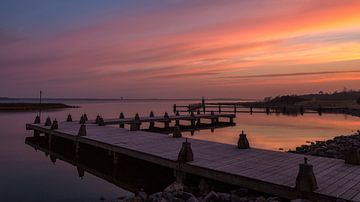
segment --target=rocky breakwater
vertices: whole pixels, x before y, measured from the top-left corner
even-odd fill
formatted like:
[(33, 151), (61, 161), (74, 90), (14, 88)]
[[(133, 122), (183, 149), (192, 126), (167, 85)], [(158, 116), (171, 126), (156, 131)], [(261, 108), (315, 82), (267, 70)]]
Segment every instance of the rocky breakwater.
[(359, 129), (356, 133), (349, 135), (344, 135), (338, 136), (332, 139), (324, 141), (320, 141), (312, 142), (308, 145), (303, 145), (299, 147), (296, 148), (296, 150), (290, 150), (289, 152), (302, 154), (309, 155), (327, 157), (331, 158), (344, 159), (344, 157), (345, 153), (351, 149), (360, 149), (360, 131)]
[(272, 196), (262, 196), (258, 193), (253, 193), (248, 190), (244, 188), (240, 188), (226, 192), (219, 192), (209, 189), (208, 185), (201, 182), (198, 188), (190, 187), (186, 187), (181, 184), (175, 182), (161, 192), (154, 193), (149, 195), (142, 191), (139, 192), (128, 198), (125, 198), (119, 201), (140, 202), (277, 202), (284, 201), (279, 198)]

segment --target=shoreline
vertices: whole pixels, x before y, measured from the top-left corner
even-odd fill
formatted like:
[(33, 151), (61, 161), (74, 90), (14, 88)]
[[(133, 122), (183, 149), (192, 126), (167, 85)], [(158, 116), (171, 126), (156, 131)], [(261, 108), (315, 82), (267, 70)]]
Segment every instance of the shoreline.
[(345, 159), (345, 154), (349, 151), (353, 149), (360, 150), (360, 130), (357, 130), (357, 132), (353, 134), (343, 135), (337, 136), (331, 139), (326, 140), (322, 141), (310, 142), (310, 144), (303, 145), (299, 146), (294, 150), (290, 150), (287, 152), (294, 153), (308, 155), (324, 157), (340, 159)]
[(81, 108), (78, 106), (74, 106), (61, 103), (41, 103), (43, 104), (35, 103), (0, 103), (0, 111), (26, 111), (43, 110), (61, 109), (70, 108)]

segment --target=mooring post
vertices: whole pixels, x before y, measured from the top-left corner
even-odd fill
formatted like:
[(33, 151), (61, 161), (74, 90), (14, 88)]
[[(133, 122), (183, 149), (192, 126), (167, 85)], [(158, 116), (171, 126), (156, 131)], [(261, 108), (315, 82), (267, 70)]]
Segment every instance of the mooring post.
[(105, 122), (103, 118), (104, 117), (100, 117), (98, 123), (99, 126), (105, 126)]
[(48, 116), (45, 123), (45, 126), (51, 126), (52, 124), (50, 117)]
[(81, 124), (81, 125), (78, 132), (78, 136), (86, 136), (87, 132), (86, 131), (86, 125), (85, 124)]
[(300, 106), (300, 110), (299, 110), (301, 115), (304, 115), (304, 107), (302, 106)]
[(250, 106), (250, 113), (252, 116), (253, 112), (253, 106)]
[(173, 106), (173, 113), (175, 114), (177, 111), (177, 107), (175, 103)]
[(88, 122), (88, 118), (86, 113), (84, 113), (83, 116), (86, 122), (87, 120)]
[(141, 123), (140, 118), (138, 113), (136, 113), (135, 116), (134, 120), (130, 125), (130, 131), (135, 131), (140, 130), (140, 127)]
[(237, 113), (237, 107), (235, 103), (234, 106), (234, 113)]
[(80, 118), (79, 124), (80, 123), (81, 124), (85, 124), (86, 122), (86, 120), (83, 114)]
[(73, 121), (72, 118), (71, 114), (68, 114), (66, 121), (68, 122), (72, 122)]
[(95, 123), (98, 124), (99, 124), (99, 123), (101, 116), (98, 114), (96, 117)]
[(82, 179), (83, 179), (85, 172), (80, 166), (77, 166), (77, 168), (78, 176)]
[[(180, 124), (180, 120), (178, 119), (175, 120), (175, 125), (179, 126)], [(177, 111), (175, 115), (176, 116), (180, 116), (179, 112)]]
[(219, 104), (218, 108), (218, 112), (221, 113), (221, 104)]
[(40, 121), (40, 117), (41, 116), (37, 115), (34, 121), (34, 124), (40, 124), (41, 120)]
[(249, 149), (250, 147), (249, 142), (243, 130), (239, 136), (239, 138), (237, 146), (240, 149)]
[(187, 141), (189, 140), (186, 137), (185, 142), (182, 143), (182, 147), (178, 155), (178, 157), (177, 161), (180, 163), (184, 163), (189, 162), (194, 160), (193, 153), (191, 147), (191, 143)]
[(171, 121), (169, 116), (167, 112), (165, 112), (164, 117), (164, 127), (165, 129), (169, 129), (170, 125), (170, 121)]
[(191, 117), (191, 127), (195, 127), (195, 121), (196, 121), (194, 113), (191, 111), (190, 115)]
[(125, 125), (123, 121), (122, 123), (122, 121), (125, 117), (122, 111), (119, 116), (119, 120), (120, 118), (119, 123), (119, 128), (124, 128)]
[(175, 126), (174, 129), (172, 137), (177, 138), (181, 138), (182, 136), (182, 134), (179, 126)]
[(232, 116), (230, 116), (229, 119), (229, 123), (232, 124), (234, 123), (234, 119), (233, 121), (234, 117)]
[(51, 126), (51, 130), (59, 129), (58, 128), (58, 121), (55, 119), (52, 124)]
[(212, 112), (211, 110), (211, 124), (214, 125), (215, 125), (216, 121), (214, 114), (213, 110)]
[(312, 192), (318, 188), (317, 186), (317, 182), (313, 171), (313, 166), (307, 162), (307, 157), (304, 158), (304, 163), (300, 164), (299, 165), (299, 171), (296, 180), (296, 189), (300, 192)]
[(54, 155), (50, 154), (49, 157), (50, 155), (50, 159), (53, 164), (57, 163), (56, 162), (56, 157)]
[(318, 105), (318, 113), (320, 117), (322, 114), (322, 110), (323, 112), (322, 107), (321, 105), (320, 105)]
[(359, 149), (355, 148), (356, 147), (352, 147), (347, 151), (346, 151), (344, 156), (345, 158), (345, 164), (358, 165), (360, 165), (360, 158)]
[(270, 108), (268, 107), (266, 107), (266, 114), (269, 115), (270, 113)]
[[(155, 126), (155, 122), (154, 121), (150, 121), (149, 125), (149, 129), (153, 129)], [(153, 111), (151, 111), (149, 117), (154, 117), (154, 115)]]

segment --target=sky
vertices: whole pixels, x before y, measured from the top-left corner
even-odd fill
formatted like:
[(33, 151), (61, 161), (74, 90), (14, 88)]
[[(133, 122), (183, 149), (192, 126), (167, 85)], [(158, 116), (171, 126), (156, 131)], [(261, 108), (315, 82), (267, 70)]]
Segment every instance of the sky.
[(211, 0), (173, 1), (159, 0), (61, 0), (0, 0), (0, 96), (15, 97), (37, 97), (40, 89), (46, 97), (137, 98), (198, 98), (203, 96), (207, 98), (260, 98), (285, 94), (295, 94), (348, 89), (360, 89), (360, 0), (257, 0), (247, 1), (233, 0), (225, 1)]

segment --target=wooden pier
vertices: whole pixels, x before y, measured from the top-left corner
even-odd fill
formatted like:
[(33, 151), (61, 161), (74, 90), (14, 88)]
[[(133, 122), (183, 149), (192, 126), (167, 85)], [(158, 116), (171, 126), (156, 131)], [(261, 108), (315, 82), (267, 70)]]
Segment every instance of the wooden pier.
[[(194, 139), (176, 138), (168, 135), (138, 130), (131, 131), (125, 128), (104, 126), (89, 120), (84, 124), (72, 121), (68, 121), (46, 126), (42, 123), (32, 124), (26, 124), (26, 130), (33, 130), (36, 137), (43, 133), (48, 137), (49, 151), (52, 145), (56, 144), (53, 137), (65, 139), (74, 142), (75, 151), (80, 151), (86, 145), (102, 149), (111, 153), (116, 164), (117, 155), (123, 155), (173, 169), (178, 173), (195, 175), (201, 177), (214, 180), (233, 185), (239, 186), (289, 199), (302, 198), (334, 200), (341, 199), (352, 201), (360, 201), (360, 166), (356, 165), (345, 164), (343, 160), (320, 157), (306, 156), (308, 161), (304, 163), (304, 155), (271, 151), (253, 148), (247, 149), (239, 149), (238, 146)], [(303, 167), (312, 169), (316, 180), (316, 186), (310, 187), (310, 191), (305, 191), (296, 183), (302, 180), (296, 178)], [(118, 124), (120, 120), (111, 120), (103, 119), (106, 124)], [(139, 118), (144, 121), (162, 121), (155, 118), (150, 120), (146, 118)], [(202, 118), (212, 118), (211, 114)]]
[(207, 113), (213, 112), (222, 113), (230, 113), (234, 114), (238, 113), (255, 114), (265, 114), (269, 115), (272, 114), (299, 115), (310, 114), (317, 114), (321, 116), (324, 112), (330, 111), (336, 108), (325, 108), (320, 106), (317, 108), (305, 108), (301, 106), (254, 106), (245, 105), (241, 103), (236, 102), (232, 103), (231, 102), (225, 103), (214, 103), (208, 102), (210, 103), (201, 102), (203, 103), (195, 103), (187, 105), (178, 105), (174, 104), (173, 109), (174, 113), (179, 112), (185, 112), (192, 113), (190, 112)]

